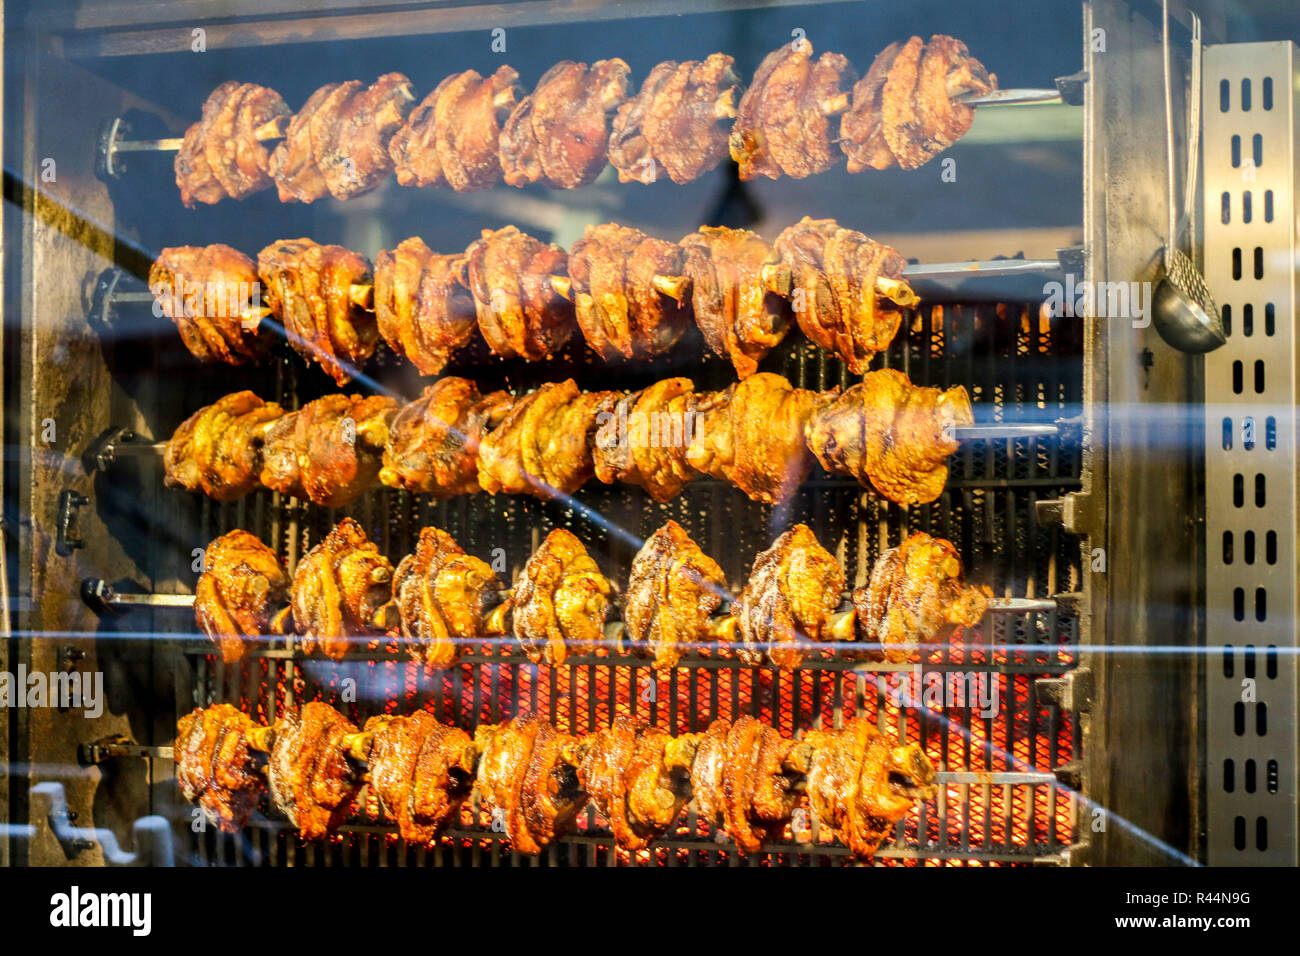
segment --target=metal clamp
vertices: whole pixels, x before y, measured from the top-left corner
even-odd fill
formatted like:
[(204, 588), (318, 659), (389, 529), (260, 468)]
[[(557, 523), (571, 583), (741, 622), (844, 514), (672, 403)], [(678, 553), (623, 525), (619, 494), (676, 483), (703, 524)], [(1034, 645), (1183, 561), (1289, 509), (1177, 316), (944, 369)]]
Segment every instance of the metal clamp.
[(1084, 105), (1085, 88), (1089, 80), (1089, 74), (1087, 70), (1056, 78), (1054, 82), (1063, 104), (1074, 106), (1080, 106)]
[(77, 753), (79, 763), (83, 766), (91, 766), (101, 764), (111, 759), (128, 758), (150, 759), (154, 758), (169, 759), (174, 758), (174, 749), (170, 746), (148, 746), (137, 744), (125, 735), (116, 734), (104, 737), (92, 742), (79, 744)]
[(1090, 710), (1093, 693), (1093, 684), (1091, 671), (1086, 667), (1078, 667), (1058, 676), (1038, 678), (1035, 682), (1035, 691), (1037, 699), (1041, 702), (1054, 703), (1063, 710), (1070, 712), (1086, 712)]
[(71, 489), (65, 489), (60, 492), (58, 500), (58, 511), (56, 527), (56, 552), (65, 557), (70, 556), (74, 550), (85, 547), (85, 543), (78, 533), (74, 533), (73, 526), (79, 509), (89, 504), (89, 499), (81, 493)]

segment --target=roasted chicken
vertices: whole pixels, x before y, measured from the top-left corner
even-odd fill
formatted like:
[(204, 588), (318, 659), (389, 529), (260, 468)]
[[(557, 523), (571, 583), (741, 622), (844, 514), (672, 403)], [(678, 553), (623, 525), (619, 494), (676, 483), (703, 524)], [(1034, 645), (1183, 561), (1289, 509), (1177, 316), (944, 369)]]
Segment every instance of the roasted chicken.
[(166, 247), (151, 266), (148, 282), (159, 308), (175, 325), (187, 349), (203, 362), (218, 362), (237, 366), (262, 358), (274, 344), (275, 335), (262, 320), (269, 307), (262, 305), (258, 277), (254, 263), (244, 254), (226, 245)]
[(476, 327), (476, 311), (473, 297), (463, 283), (463, 273), (467, 263), (464, 254), (441, 255), (433, 253), (420, 238), (408, 238), (392, 250), (381, 251), (377, 257), (374, 275), (374, 301), (377, 330), (393, 352), (410, 360), (422, 375), (434, 375), (440, 372), (454, 352), (468, 344)]
[(874, 565), (867, 584), (856, 589), (853, 595), (858, 640), (872, 646), (872, 652), (892, 662), (906, 661), (920, 644), (945, 640), (959, 627), (973, 626), (984, 617), (992, 593), (988, 587), (964, 586), (961, 557), (950, 542), (916, 531), (896, 547), (884, 551)]
[(269, 633), (272, 620), (289, 602), (289, 578), (275, 553), (250, 532), (235, 530), (214, 539), (204, 551), (204, 568), (196, 585), (194, 608), (197, 627), (218, 646), (223, 660), (229, 663), (241, 660), (248, 646)]
[(382, 454), (389, 440), (389, 424), (396, 413), (396, 401), (390, 397), (331, 394), (307, 403), (299, 410), (283, 415), (266, 432), (262, 455), (261, 484), (282, 494), (306, 499), (325, 507), (342, 507), (354, 501), (373, 484), (380, 470)]
[(392, 591), (406, 648), (413, 659), (435, 669), (442, 669), (453, 665), (469, 642), (484, 635), (486, 613), (497, 601), (497, 593), (503, 586), (488, 564), (464, 551), (447, 532), (427, 526), (421, 531), (416, 550), (400, 562), (393, 577)]
[(319, 702), (308, 702), (299, 710), (287, 712), (275, 725), (275, 737), (267, 767), (267, 775), (272, 801), (305, 840), (320, 839), (339, 826), (349, 814), (362, 783), (362, 775), (352, 753), (352, 739), (360, 736), (357, 727), (330, 705)]
[(386, 607), (392, 596), (393, 567), (354, 519), (344, 518), (298, 564), (293, 577), (291, 592), (293, 623), (306, 654), (318, 649), (329, 658), (340, 661), (355, 643), (363, 643), (387, 627)]
[(803, 39), (783, 45), (763, 59), (740, 103), (737, 116), (730, 135), (730, 155), (740, 166), (740, 178), (747, 181), (762, 175), (775, 180), (783, 174), (797, 179), (828, 171), (843, 159), (832, 118), (847, 109), (849, 98), (844, 89), (852, 86), (858, 77), (846, 57), (837, 53), (825, 53), (814, 61), (812, 44)]
[(509, 117), (518, 100), (517, 71), (503, 64), (492, 76), (485, 78), (474, 69), (448, 76), (412, 110), (405, 123), (393, 136), (388, 145), (400, 185), (425, 187), (449, 185), (459, 192), (487, 189), (500, 181), (502, 174), (498, 151), (502, 123)]
[(174, 752), (176, 781), (186, 800), (196, 801), (207, 819), (225, 833), (237, 833), (251, 816), (265, 790), (265, 780), (258, 767), (249, 739), (257, 727), (250, 718), (229, 704), (216, 704), (202, 709), (198, 708), (178, 720)]
[(288, 124), (290, 110), (278, 93), (271, 89), (253, 84), (228, 81), (216, 88), (204, 104), (200, 121), (187, 129), (174, 162), (174, 169), (183, 204), (192, 208), (196, 203), (213, 204), (227, 197), (240, 200), (271, 185), (270, 155), (262, 140), (281, 133)]
[(367, 192), (381, 183), (394, 168), (388, 150), (389, 141), (402, 125), (415, 102), (415, 94), (408, 78), (399, 73), (387, 73), (368, 86), (357, 80), (327, 85), (317, 90), (291, 121), (285, 137), (270, 159), (270, 174), (277, 184), (280, 201), (309, 203), (329, 195), (341, 200)]
[(656, 670), (667, 671), (677, 666), (683, 651), (708, 638), (710, 617), (718, 608), (727, 594), (724, 573), (713, 559), (704, 554), (681, 526), (671, 519), (648, 538), (633, 560), (623, 607), (626, 643), (629, 649), (651, 654)]
[(531, 661), (559, 665), (571, 655), (590, 653), (603, 641), (603, 625), (610, 606), (611, 584), (576, 536), (564, 529), (555, 529), (549, 533), (542, 545), (527, 561), (514, 585), (510, 599), (513, 633)]
[(285, 413), (279, 405), (265, 402), (248, 390), (225, 395), (216, 402), (200, 409), (179, 426), (167, 443), (164, 452), (164, 484), (169, 487), (201, 492), (216, 501), (230, 501), (240, 498), (256, 488), (263, 461), (264, 446), (270, 432)]
[(577, 321), (590, 348), (607, 361), (651, 358), (669, 351), (688, 327), (691, 315), (687, 302), (687, 280), (681, 275), (685, 258), (681, 246), (651, 237), (635, 229), (610, 223), (596, 226), (588, 225), (584, 236), (571, 247), (568, 262)]
[(384, 812), (396, 822), (401, 837), (409, 843), (428, 843), (455, 817), (473, 788), (477, 754), (471, 737), (463, 730), (440, 723), (428, 711), (420, 710), (408, 715), (370, 717), (363, 730), (372, 737), (367, 759), (369, 788), (376, 796)]
[(951, 428), (972, 425), (974, 420), (968, 394), (961, 385), (948, 389), (914, 386), (901, 371), (884, 369), (867, 373), (864, 378), (827, 405), (814, 410), (805, 427), (807, 443), (828, 473), (852, 475), (865, 486), (868, 480), (884, 497), (903, 505), (934, 501), (942, 492), (948, 476), (947, 459), (959, 446), (950, 433)]
[[(780, 233), (774, 247), (784, 263), (791, 271), (793, 284), (791, 299), (795, 316), (805, 335), (817, 345), (840, 356), (854, 375), (864, 374), (873, 356), (888, 347), (898, 329), (902, 316), (901, 308), (915, 305), (918, 299), (901, 276), (907, 261), (893, 249), (875, 242), (859, 232), (842, 228), (833, 220), (814, 220), (807, 217)], [(888, 296), (880, 292), (882, 284), (890, 290)]]
[(473, 296), (480, 330), (492, 351), (503, 358), (518, 358), (535, 361), (550, 357), (568, 341), (576, 324), (573, 305), (554, 288), (552, 275), (562, 276), (567, 268), (567, 254), (560, 246), (544, 244), (511, 225), (499, 230), (483, 230), (482, 237), (468, 246), (465, 282)]
[(702, 61), (663, 61), (648, 74), (638, 94), (618, 108), (610, 135), (608, 154), (622, 182), (654, 183), (666, 175), (675, 183), (686, 183), (715, 168), (728, 154), (728, 120), (736, 116), (735, 99), (742, 86), (733, 69), (734, 58), (715, 52)]
[(884, 169), (897, 165), (906, 170), (919, 167), (968, 132), (975, 111), (955, 98), (967, 93), (986, 94), (997, 88), (997, 78), (971, 57), (964, 43), (949, 36), (935, 34), (926, 45), (919, 36), (891, 44), (876, 57), (866, 75), (853, 87), (851, 108), (841, 118), (840, 143), (848, 159), (848, 170), (855, 173), (867, 168)]
[(480, 753), (477, 781), (482, 802), (493, 815), (493, 828), (505, 833), (517, 851), (526, 855), (537, 855), (551, 842), (569, 830), (587, 798), (578, 779), (573, 754), (576, 738), (558, 731), (538, 714), (526, 717), (517, 717), (502, 725), (480, 725), (474, 732), (474, 742)]
[(400, 408), (389, 425), (389, 440), (384, 448), (379, 480), (387, 486), (447, 498), (480, 491), (478, 472), (479, 446), (483, 436), (501, 424), (514, 400), (502, 390), (481, 396), (473, 381), (449, 375), (426, 387), (419, 399)]
[(686, 378), (663, 379), (639, 391), (619, 397), (613, 407), (602, 412), (595, 437), (593, 456), (596, 476), (604, 483), (624, 482), (644, 488), (656, 501), (665, 502), (676, 496), (696, 474), (687, 461), (687, 451), (694, 437), (696, 398), (691, 380)]
[(625, 102), (627, 94), (629, 66), (618, 58), (588, 64), (562, 60), (544, 74), (533, 91), (521, 100), (504, 124), (499, 142), (499, 158), (506, 182), (514, 187), (540, 182), (556, 188), (571, 189), (592, 183), (606, 165), (610, 114)]
[(763, 238), (747, 230), (722, 227), (704, 227), (680, 240), (686, 255), (685, 271), (692, 284), (692, 304), (695, 320), (712, 352), (731, 361), (740, 379), (751, 376), (767, 353), (782, 341), (791, 324), (789, 269), (782, 269), (778, 254)]

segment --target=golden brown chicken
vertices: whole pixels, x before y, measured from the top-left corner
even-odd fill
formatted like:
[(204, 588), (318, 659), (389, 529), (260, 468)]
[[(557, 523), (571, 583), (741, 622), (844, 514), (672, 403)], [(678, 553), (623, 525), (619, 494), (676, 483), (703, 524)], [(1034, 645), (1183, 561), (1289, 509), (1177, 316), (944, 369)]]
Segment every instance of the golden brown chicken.
[(806, 424), (807, 443), (828, 473), (853, 475), (865, 488), (868, 482), (887, 499), (904, 505), (934, 501), (942, 492), (948, 476), (947, 458), (959, 447), (950, 429), (972, 425), (974, 420), (968, 393), (959, 385), (943, 391), (937, 388), (914, 386), (903, 373), (891, 368), (868, 372), (860, 383), (851, 387), (829, 404), (814, 411)]
[(793, 388), (785, 378), (771, 373), (758, 373), (720, 392), (704, 395), (697, 399), (694, 435), (686, 456), (689, 465), (702, 473), (730, 482), (756, 501), (771, 504), (787, 499), (809, 475), (814, 460), (804, 440), (805, 426), (814, 412), (836, 394)]
[(803, 741), (812, 748), (806, 786), (810, 804), (820, 820), (861, 860), (871, 860), (882, 843), (892, 835), (895, 825), (909, 813), (919, 800), (933, 799), (936, 793), (934, 767), (917, 744), (896, 745), (882, 736), (868, 719), (857, 717), (848, 719), (841, 729), (808, 731)]
[(197, 411), (176, 429), (164, 450), (164, 484), (168, 487), (200, 492), (217, 501), (233, 501), (256, 489), (269, 433), (285, 413), (278, 404), (264, 402), (250, 391), (241, 391), (224, 396), (216, 402)]
[(531, 661), (560, 665), (571, 655), (590, 653), (603, 641), (603, 625), (610, 606), (611, 585), (576, 536), (564, 529), (555, 529), (549, 533), (542, 545), (527, 561), (514, 585), (510, 599), (514, 635)]
[(607, 392), (581, 393), (573, 379), (558, 383), (545, 383), (536, 390), (516, 399), (500, 424), (479, 440), (478, 475), (481, 487), (491, 493), (530, 494), (544, 498), (571, 494), (594, 474), (593, 448), (600, 415), (612, 410), (619, 393)]
[(757, 853), (764, 843), (779, 836), (792, 816), (802, 775), (791, 763), (790, 758), (797, 744), (750, 716), (740, 716), (733, 722), (723, 719), (713, 721), (699, 739), (691, 771), (691, 781), (700, 817), (721, 826), (743, 853)]
[(593, 453), (595, 475), (604, 483), (624, 482), (644, 488), (656, 501), (665, 502), (676, 496), (697, 474), (687, 461), (687, 452), (695, 435), (696, 417), (693, 384), (688, 378), (668, 378), (655, 383), (640, 391), (619, 397), (613, 407), (600, 412)]
[(676, 667), (683, 653), (708, 638), (710, 618), (727, 594), (724, 573), (713, 559), (705, 555), (680, 525), (671, 519), (649, 537), (632, 562), (623, 610), (626, 642), (631, 650), (650, 652), (657, 670), (666, 671)]
[(805, 39), (784, 44), (762, 61), (742, 99), (730, 137), (730, 154), (740, 167), (740, 178), (747, 181), (762, 175), (775, 180), (782, 175), (800, 178), (830, 170), (843, 159), (832, 118), (848, 108), (848, 96), (844, 88), (852, 86), (858, 77), (845, 56), (827, 52), (814, 61), (812, 44)]
[(854, 590), (857, 639), (872, 646), (872, 651), (892, 662), (906, 661), (920, 644), (945, 640), (959, 627), (973, 626), (982, 619), (992, 593), (987, 587), (964, 586), (961, 557), (950, 542), (916, 531), (896, 547), (884, 551), (875, 563), (867, 584)]
[(460, 192), (488, 189), (502, 179), (498, 150), (501, 127), (519, 101), (518, 72), (503, 64), (492, 76), (485, 78), (473, 69), (446, 77), (409, 115), (405, 123), (390, 140), (388, 150), (395, 166), (400, 185), (425, 187), (449, 185)]
[(280, 201), (309, 203), (329, 195), (344, 200), (376, 188), (394, 168), (387, 146), (414, 106), (415, 94), (408, 78), (399, 73), (387, 73), (368, 86), (357, 80), (327, 85), (315, 91), (289, 125), (285, 137), (270, 158), (270, 174), (277, 184)]
[(250, 718), (229, 704), (220, 703), (192, 711), (178, 720), (174, 752), (176, 781), (186, 800), (197, 801), (207, 819), (225, 833), (236, 833), (243, 827), (256, 808), (265, 789), (266, 782), (250, 744), (250, 737), (257, 728)]
[(710, 349), (719, 356), (730, 360), (741, 380), (753, 374), (766, 354), (783, 340), (791, 325), (792, 315), (787, 297), (790, 284), (789, 270), (781, 267), (779, 255), (763, 238), (747, 230), (722, 227), (704, 227), (680, 240), (686, 254), (685, 271), (691, 281), (693, 315)]
[(318, 649), (329, 658), (339, 660), (357, 645), (363, 644), (383, 629), (387, 622), (386, 607), (392, 596), (393, 567), (354, 519), (344, 518), (299, 562), (293, 578), (291, 591), (293, 622), (304, 652), (309, 654)]
[(609, 223), (587, 226), (584, 236), (571, 247), (568, 262), (577, 321), (590, 348), (607, 361), (653, 358), (670, 350), (689, 326), (691, 314), (686, 302), (688, 281), (682, 276), (684, 252), (678, 245), (648, 236), (638, 230)]
[(485, 617), (488, 609), (497, 603), (497, 593), (504, 587), (488, 564), (464, 551), (447, 532), (427, 526), (421, 532), (415, 551), (400, 562), (393, 577), (392, 594), (400, 617), (401, 631), (407, 650), (413, 658), (436, 670), (453, 665), (469, 642), (485, 635)]
[(425, 388), (420, 398), (402, 407), (391, 421), (379, 479), (385, 485), (444, 498), (481, 491), (478, 473), (479, 444), (483, 436), (501, 424), (514, 400), (504, 391), (481, 395), (473, 381), (448, 375)]
[(626, 100), (629, 68), (623, 60), (615, 58), (591, 64), (560, 61), (544, 74), (531, 94), (521, 100), (503, 126), (499, 144), (499, 157), (506, 182), (513, 186), (525, 186), (539, 181), (555, 188), (572, 189), (593, 182), (606, 165), (609, 126), (608, 117)]
[(331, 394), (307, 403), (297, 411), (284, 415), (267, 430), (263, 449), (260, 479), (263, 485), (282, 494), (303, 498), (325, 507), (342, 507), (354, 501), (375, 482), (381, 466), (381, 457), (389, 438), (389, 425), (397, 410), (396, 401), (388, 396), (367, 396)]
[(282, 321), (289, 343), (307, 360), (317, 362), (338, 385), (346, 384), (372, 355), (380, 338), (374, 314), (366, 309), (373, 281), (370, 263), (362, 256), (336, 245), (319, 245), (308, 238), (273, 242), (258, 254), (258, 271), (271, 309)]
[(401, 838), (411, 843), (429, 843), (448, 823), (453, 822), (473, 788), (477, 754), (471, 737), (463, 730), (440, 723), (428, 711), (420, 710), (408, 716), (375, 716), (366, 721), (364, 731), (372, 736), (367, 760), (369, 788), (376, 796), (384, 812), (396, 822)]
[(851, 109), (841, 118), (840, 143), (848, 158), (848, 170), (855, 173), (867, 168), (884, 169), (897, 165), (904, 169), (916, 169), (964, 135), (971, 126), (975, 110), (955, 99), (964, 94), (988, 94), (997, 88), (997, 78), (972, 57), (963, 43), (949, 36), (935, 34), (926, 45), (919, 36), (891, 44), (876, 57), (866, 75), (854, 86)]
[[(875, 242), (859, 232), (842, 228), (833, 219), (815, 220), (807, 217), (780, 233), (774, 247), (792, 273), (793, 285), (791, 299), (795, 316), (805, 335), (819, 346), (840, 356), (854, 375), (863, 374), (874, 355), (888, 347), (898, 329), (902, 316), (901, 308), (915, 305), (918, 299), (902, 277), (906, 260), (893, 249)], [(881, 287), (889, 289), (888, 295), (882, 294)]]
[(219, 647), (224, 662), (240, 661), (249, 645), (269, 633), (271, 619), (289, 603), (289, 578), (275, 553), (250, 532), (235, 530), (214, 539), (204, 551), (204, 568), (196, 585), (194, 607), (197, 627)]
[(437, 375), (455, 352), (469, 343), (477, 323), (473, 297), (462, 281), (467, 258), (462, 254), (434, 254), (420, 238), (408, 238), (392, 250), (380, 251), (376, 261), (374, 279), (374, 305), (378, 331), (393, 352), (410, 360), (422, 375)]
[(573, 305), (554, 288), (552, 276), (563, 276), (567, 268), (567, 254), (560, 246), (544, 244), (511, 225), (499, 230), (483, 230), (482, 237), (467, 248), (465, 282), (473, 296), (480, 331), (493, 353), (503, 357), (536, 361), (550, 357), (568, 342), (576, 323)]
[(164, 248), (150, 268), (148, 285), (156, 300), (156, 307), (175, 324), (186, 348), (203, 362), (219, 362), (237, 366), (263, 358), (274, 343), (275, 335), (262, 320), (271, 308), (262, 305), (258, 277), (252, 259), (225, 244), (206, 245)]
[(736, 116), (735, 100), (742, 86), (733, 68), (734, 58), (715, 52), (702, 61), (663, 61), (648, 74), (637, 95), (620, 106), (612, 124), (608, 154), (622, 182), (655, 183), (665, 175), (677, 184), (686, 183), (715, 168), (728, 154), (728, 120)]
[(363, 779), (353, 748), (360, 734), (354, 724), (332, 707), (322, 702), (308, 702), (301, 709), (288, 712), (276, 722), (274, 743), (267, 766), (267, 777), (273, 802), (305, 840), (320, 839), (342, 824), (351, 811)]
[(483, 805), (492, 813), (494, 830), (505, 833), (519, 853), (537, 856), (547, 845), (570, 829), (577, 814), (588, 800), (579, 783), (573, 756), (577, 739), (557, 730), (538, 714), (526, 717), (517, 717), (502, 725), (479, 725), (474, 732), (474, 742), (480, 753), (477, 781)]
[(577, 746), (577, 774), (579, 783), (599, 813), (608, 821), (616, 843), (627, 851), (643, 849), (668, 832), (691, 796), (689, 773), (690, 761), (678, 758), (682, 751), (668, 733), (620, 713), (609, 727), (585, 736)]
[(286, 129), (291, 111), (275, 90), (253, 84), (228, 81), (216, 88), (204, 104), (200, 121), (188, 127), (173, 164), (183, 204), (192, 208), (196, 203), (213, 204), (227, 197), (240, 200), (271, 185), (270, 155), (258, 133), (269, 137)]
[(807, 644), (829, 640), (832, 617), (839, 606), (845, 583), (844, 573), (834, 556), (821, 547), (812, 531), (805, 525), (799, 524), (781, 535), (771, 547), (757, 556), (745, 587), (731, 606), (744, 644), (738, 656), (747, 663), (755, 666), (762, 661), (765, 652), (775, 666), (785, 669), (797, 667), (808, 652)]

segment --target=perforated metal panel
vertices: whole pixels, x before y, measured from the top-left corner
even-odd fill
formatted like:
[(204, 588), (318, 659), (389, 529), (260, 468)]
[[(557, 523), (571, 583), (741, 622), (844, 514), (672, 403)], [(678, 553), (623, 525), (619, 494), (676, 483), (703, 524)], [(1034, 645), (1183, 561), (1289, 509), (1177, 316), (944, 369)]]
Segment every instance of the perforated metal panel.
[(1297, 421), (1296, 236), (1298, 67), (1296, 45), (1283, 42), (1213, 46), (1205, 52), (1205, 272), (1211, 290), (1222, 308), (1229, 341), (1206, 357), (1206, 531), (1207, 535), (1206, 798), (1206, 861), (1213, 865), (1297, 865), (1297, 554)]

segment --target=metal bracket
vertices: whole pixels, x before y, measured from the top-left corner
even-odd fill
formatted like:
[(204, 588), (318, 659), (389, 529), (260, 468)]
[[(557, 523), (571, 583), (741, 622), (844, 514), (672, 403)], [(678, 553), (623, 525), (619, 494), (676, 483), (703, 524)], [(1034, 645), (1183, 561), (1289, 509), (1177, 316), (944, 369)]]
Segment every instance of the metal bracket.
[(1090, 711), (1093, 693), (1093, 683), (1090, 669), (1081, 666), (1057, 676), (1038, 678), (1035, 682), (1035, 691), (1037, 699), (1041, 702), (1054, 703), (1063, 710), (1070, 712), (1085, 712)]
[(1088, 255), (1087, 246), (1079, 245), (1070, 247), (1058, 248), (1057, 253), (1058, 260), (1063, 274), (1083, 276)]
[(1056, 78), (1054, 82), (1063, 103), (1073, 106), (1080, 106), (1084, 104), (1085, 89), (1089, 79), (1089, 73), (1085, 70), (1066, 76)]
[(1081, 761), (1076, 759), (1053, 769), (1053, 774), (1060, 785), (1076, 792), (1082, 790), (1082, 775), (1083, 769)]
[(56, 527), (56, 552), (65, 557), (70, 556), (74, 550), (85, 547), (85, 543), (78, 533), (74, 533), (73, 526), (78, 509), (89, 504), (89, 499), (81, 493), (71, 489), (65, 489), (60, 492), (58, 500), (58, 513)]
[(154, 747), (137, 744), (125, 735), (116, 734), (104, 737), (92, 742), (79, 744), (78, 749), (78, 761), (83, 766), (91, 766), (103, 763), (111, 759), (128, 758), (150, 759), (155, 758), (170, 759), (175, 755), (172, 746)]
[(1091, 847), (1087, 841), (1082, 841), (1063, 849), (1055, 855), (1036, 858), (1034, 862), (1034, 866), (1063, 867), (1076, 867), (1087, 866)]
[(126, 165), (123, 159), (119, 158), (116, 143), (130, 135), (130, 125), (119, 116), (101, 123), (98, 131), (95, 170), (97, 177), (104, 181), (119, 178), (126, 170)]
[(1050, 527), (1058, 524), (1068, 533), (1083, 536), (1091, 534), (1096, 519), (1091, 506), (1091, 496), (1082, 492), (1071, 492), (1059, 499), (1048, 499), (1035, 502), (1034, 517), (1037, 524), (1041, 527)]

